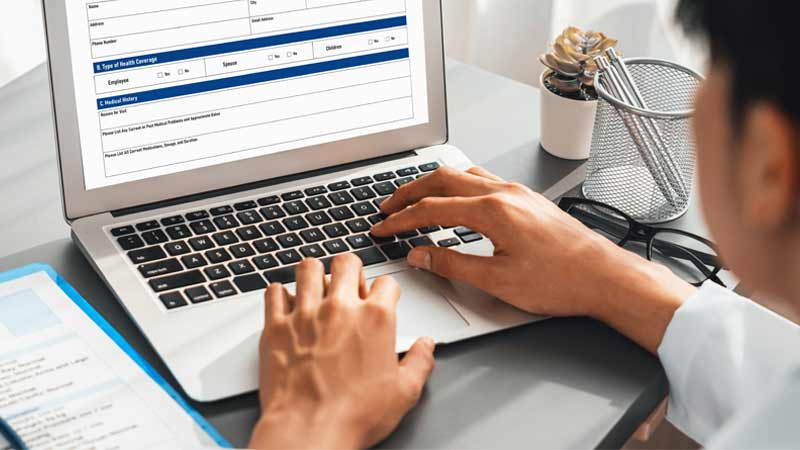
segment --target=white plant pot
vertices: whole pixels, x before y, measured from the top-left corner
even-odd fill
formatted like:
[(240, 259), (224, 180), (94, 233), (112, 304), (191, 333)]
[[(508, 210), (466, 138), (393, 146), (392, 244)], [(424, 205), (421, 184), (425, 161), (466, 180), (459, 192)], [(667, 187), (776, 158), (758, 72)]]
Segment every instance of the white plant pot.
[(593, 131), (598, 101), (582, 101), (562, 97), (552, 92), (545, 86), (544, 79), (551, 71), (545, 70), (540, 77), (540, 89), (541, 145), (549, 153), (560, 158), (572, 160), (583, 160), (589, 158)]

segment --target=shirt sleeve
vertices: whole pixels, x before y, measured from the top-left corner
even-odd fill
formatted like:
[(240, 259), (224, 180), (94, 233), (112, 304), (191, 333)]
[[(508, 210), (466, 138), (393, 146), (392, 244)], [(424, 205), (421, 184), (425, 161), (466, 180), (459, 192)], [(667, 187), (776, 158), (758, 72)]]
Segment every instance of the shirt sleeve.
[(708, 283), (678, 309), (668, 327), (658, 352), (670, 383), (670, 398), (667, 417), (677, 427), (701, 444), (706, 444), (738, 413), (753, 405), (769, 386), (785, 379), (792, 370), (800, 365), (800, 327), (755, 303), (712, 283)]

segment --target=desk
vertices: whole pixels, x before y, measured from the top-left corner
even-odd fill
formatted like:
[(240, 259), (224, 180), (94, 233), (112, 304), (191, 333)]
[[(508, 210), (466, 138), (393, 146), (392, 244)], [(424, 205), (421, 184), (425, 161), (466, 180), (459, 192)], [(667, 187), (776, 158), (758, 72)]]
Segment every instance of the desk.
[[(666, 395), (667, 382), (659, 361), (619, 334), (597, 322), (581, 318), (551, 320), (437, 349), (437, 367), (419, 404), (383, 446), (394, 448), (574, 448), (620, 447)], [(3, 137), (0, 150), (4, 163), (0, 173), (0, 197), (6, 205), (0, 213), (0, 225), (6, 239), (34, 245), (37, 235), (65, 237), (0, 259), (0, 271), (32, 262), (49, 262), (174, 386), (179, 387), (153, 350), (65, 234), (66, 229), (60, 221), (51, 126), (48, 115), (46, 73), (42, 66), (0, 91), (0, 129)], [(463, 149), (475, 162), (504, 177), (526, 184), (543, 191), (577, 167), (577, 163), (559, 160), (540, 150), (538, 143), (538, 90), (451, 60), (447, 68), (451, 142)], [(210, 404), (193, 404), (235, 446), (244, 446), (259, 413), (256, 396), (251, 394)], [(704, 232), (695, 208), (675, 225), (699, 233)]]

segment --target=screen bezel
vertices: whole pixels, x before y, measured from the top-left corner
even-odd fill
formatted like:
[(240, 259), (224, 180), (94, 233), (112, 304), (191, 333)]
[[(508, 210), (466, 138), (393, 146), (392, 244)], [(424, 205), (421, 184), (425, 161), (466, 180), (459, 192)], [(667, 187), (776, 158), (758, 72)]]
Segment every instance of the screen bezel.
[(90, 190), (85, 188), (79, 131), (66, 16), (66, 0), (42, 0), (49, 64), (52, 103), (65, 218), (70, 221), (86, 216), (134, 207), (315, 170), (441, 144), (447, 142), (447, 117), (441, 6), (440, 1), (422, 1), (425, 36), (429, 120), (426, 124), (258, 157)]

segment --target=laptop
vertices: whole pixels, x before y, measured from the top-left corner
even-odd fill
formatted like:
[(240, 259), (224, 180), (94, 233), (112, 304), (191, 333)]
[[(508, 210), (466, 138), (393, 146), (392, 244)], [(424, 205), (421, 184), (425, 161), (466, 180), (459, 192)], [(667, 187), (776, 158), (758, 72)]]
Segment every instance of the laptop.
[(43, 0), (64, 210), (74, 240), (189, 396), (198, 401), (214, 401), (257, 389), (258, 338), (263, 327), (263, 293), (269, 283), (280, 282), (293, 289), (294, 266), (304, 258), (317, 258), (327, 265), (335, 255), (352, 252), (362, 259), (368, 280), (391, 273), (403, 287), (398, 309), (397, 352), (406, 351), (418, 336), (431, 336), (440, 343), (449, 343), (528, 323), (537, 319), (469, 287), (409, 268), (404, 258), (413, 246), (436, 245), (471, 254), (492, 254), (490, 241), (466, 228), (429, 227), (378, 240), (369, 233), (371, 226), (384, 219), (378, 205), (398, 188), (445, 166), (465, 170), (473, 165), (461, 151), (448, 143), (440, 2), (427, 0)]

